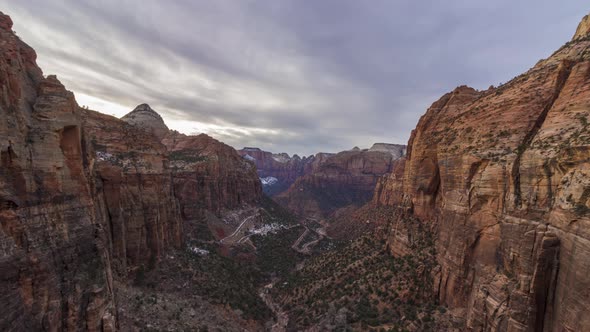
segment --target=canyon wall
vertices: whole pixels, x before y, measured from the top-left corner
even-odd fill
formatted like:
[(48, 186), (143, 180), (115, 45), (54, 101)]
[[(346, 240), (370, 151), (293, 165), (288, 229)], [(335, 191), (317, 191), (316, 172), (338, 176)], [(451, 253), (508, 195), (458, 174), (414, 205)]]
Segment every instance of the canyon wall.
[(118, 327), (115, 285), (128, 282), (140, 268), (150, 268), (159, 262), (167, 249), (183, 247), (186, 235), (183, 227), (196, 214), (207, 210), (217, 214), (249, 204), (257, 204), (262, 194), (259, 180), (253, 165), (244, 159), (232, 148), (205, 135), (187, 136), (169, 131), (158, 114), (143, 103), (122, 120), (78, 107), (73, 95), (53, 76), (44, 77), (36, 62), (36, 53), (13, 33), (11, 19), (0, 12), (0, 83), (2, 87), (0, 99), (0, 187), (0, 327), (2, 331), (61, 330), (115, 331)]
[(300, 177), (311, 172), (314, 169), (324, 160), (323, 156), (330, 154), (319, 153), (315, 156), (304, 157), (302, 158), (297, 155), (290, 156), (285, 153), (273, 153), (256, 148), (245, 148), (237, 151), (239, 154), (256, 165), (257, 172), (260, 178), (272, 178), (276, 179), (267, 184), (264, 189), (267, 194), (271, 196), (279, 194), (287, 189)]
[(182, 213), (185, 219), (194, 219), (202, 209), (214, 212), (219, 215), (224, 211), (235, 209), (248, 204), (256, 204), (262, 197), (262, 188), (254, 165), (241, 157), (233, 148), (206, 135), (189, 136), (175, 132), (171, 132), (162, 140), (170, 154), (170, 164), (173, 170), (175, 192), (180, 204)]
[(320, 218), (326, 218), (338, 209), (353, 205), (358, 207), (370, 200), (376, 185), (381, 176), (390, 172), (399, 156), (389, 152), (364, 150), (352, 150), (341, 152), (327, 158), (308, 174), (298, 178), (289, 189), (275, 198), (280, 204), (301, 216)]
[(1, 156), (0, 179), (0, 291), (0, 331), (74, 330), (106, 331), (113, 330), (116, 324), (112, 277), (106, 235), (95, 211), (91, 181), (93, 176), (86, 166), (80, 114), (72, 93), (66, 90), (54, 76), (44, 78), (36, 63), (36, 53), (12, 33), (12, 23), (9, 17), (0, 13), (0, 81), (2, 88), (0, 103), (0, 152)]
[[(459, 87), (433, 104), (420, 120), (409, 141), (407, 157), (396, 165), (393, 172), (377, 185), (373, 203), (401, 208), (429, 225), (436, 233), (436, 257), (440, 268), (435, 272), (434, 296), (449, 308), (456, 318), (463, 321), (462, 329), (488, 331), (582, 331), (590, 329), (590, 295), (590, 177), (590, 38), (585, 18), (573, 39), (547, 59), (538, 62), (532, 69), (497, 88), (479, 91), (466, 87)], [(414, 236), (402, 226), (392, 230), (389, 240), (390, 251), (397, 256), (406, 254)]]
[[(237, 152), (247, 160), (255, 164), (259, 176), (263, 182), (263, 188), (266, 194), (270, 196), (276, 196), (284, 192), (298, 179), (302, 177), (318, 170), (321, 165), (336, 153), (325, 153), (321, 152), (311, 156), (301, 158), (296, 154), (291, 157), (285, 153), (274, 153), (251, 147), (246, 147)], [(405, 145), (392, 144), (386, 143), (376, 143), (369, 149), (365, 151), (389, 153), (396, 159), (401, 158), (405, 153)], [(360, 149), (357, 148), (353, 151), (360, 152)]]
[(90, 185), (94, 190), (94, 199), (98, 216), (109, 239), (109, 247), (113, 257), (113, 265), (119, 273), (124, 275), (141, 266), (153, 265), (160, 257), (166, 247), (182, 247), (182, 221), (178, 202), (175, 196), (173, 185), (173, 173), (169, 166), (168, 155), (165, 147), (154, 134), (113, 117), (89, 110), (82, 110), (84, 140), (89, 146), (88, 166), (94, 175)]

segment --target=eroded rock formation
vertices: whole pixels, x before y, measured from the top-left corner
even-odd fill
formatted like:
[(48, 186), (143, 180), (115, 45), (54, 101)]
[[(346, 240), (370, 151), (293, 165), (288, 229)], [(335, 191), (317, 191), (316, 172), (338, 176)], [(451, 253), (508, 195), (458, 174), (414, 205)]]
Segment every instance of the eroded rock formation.
[(247, 160), (253, 162), (256, 166), (257, 171), (260, 178), (275, 178), (278, 180), (264, 190), (266, 193), (273, 196), (279, 194), (287, 189), (295, 182), (297, 178), (309, 173), (319, 165), (325, 158), (321, 158), (324, 154), (313, 155), (301, 158), (297, 155), (290, 156), (285, 153), (273, 153), (262, 150), (258, 148), (246, 148), (237, 151)]
[(147, 104), (140, 104), (131, 112), (122, 117), (121, 120), (138, 127), (142, 129), (151, 133), (161, 140), (168, 134), (169, 130), (160, 115), (156, 112)]
[(139, 127), (131, 125), (116, 118), (93, 111), (82, 110), (84, 137), (92, 152), (88, 159), (88, 164), (95, 175), (91, 184), (94, 189), (94, 199), (105, 230), (109, 237), (114, 266), (119, 273), (125, 274), (140, 266), (152, 265), (159, 260), (165, 248), (182, 246), (182, 221), (178, 202), (174, 193), (172, 172), (169, 166), (168, 153), (165, 147), (154, 134)]
[[(411, 135), (406, 159), (397, 165), (391, 175), (377, 186), (374, 203), (403, 208), (430, 225), (437, 232), (436, 255), (440, 268), (435, 276), (434, 292), (439, 301), (448, 306), (456, 317), (464, 318), (462, 329), (490, 331), (582, 331), (590, 329), (590, 298), (587, 293), (590, 288), (590, 170), (590, 41), (587, 35), (588, 26), (586, 17), (572, 41), (525, 73), (496, 89), (479, 91), (466, 87), (460, 87), (445, 95), (428, 109)], [(390, 249), (395, 256), (404, 254), (412, 240), (412, 232), (405, 230), (402, 221), (389, 238)]]
[(353, 149), (330, 156), (324, 160), (308, 174), (300, 178), (285, 192), (277, 196), (276, 200), (281, 204), (299, 215), (318, 218), (325, 218), (338, 209), (351, 205), (360, 206), (371, 199), (376, 184), (381, 176), (391, 171), (398, 157), (388, 151), (377, 151), (357, 150)]
[(176, 132), (171, 132), (162, 140), (170, 154), (170, 164), (173, 170), (175, 193), (180, 203), (183, 216), (187, 219), (194, 219), (198, 214), (199, 210), (205, 209), (218, 214), (225, 210), (235, 209), (246, 204), (253, 204), (259, 201), (262, 195), (261, 184), (256, 173), (254, 165), (242, 158), (233, 148), (206, 135), (189, 136)]

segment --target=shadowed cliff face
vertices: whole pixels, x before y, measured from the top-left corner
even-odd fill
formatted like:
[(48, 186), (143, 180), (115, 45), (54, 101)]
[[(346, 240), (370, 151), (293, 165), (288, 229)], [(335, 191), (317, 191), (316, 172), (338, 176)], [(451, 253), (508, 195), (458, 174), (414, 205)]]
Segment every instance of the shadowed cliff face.
[(89, 110), (82, 110), (84, 137), (89, 150), (88, 163), (94, 174), (92, 185), (94, 189), (94, 200), (105, 231), (109, 236), (110, 249), (114, 259), (113, 266), (118, 274), (125, 275), (132, 273), (140, 266), (152, 265), (159, 260), (164, 249), (168, 247), (182, 247), (182, 220), (173, 188), (172, 172), (168, 165), (168, 154), (164, 146), (154, 134), (115, 118)]
[(187, 219), (195, 219), (200, 210), (204, 209), (219, 214), (224, 211), (238, 208), (244, 205), (257, 203), (262, 198), (262, 188), (254, 166), (249, 162), (243, 159), (233, 148), (206, 135), (189, 136), (175, 132), (171, 132), (162, 140), (169, 152), (170, 165), (173, 171), (173, 179), (176, 196), (180, 203), (183, 216)]
[[(376, 188), (374, 203), (404, 208), (420, 219), (431, 224), (437, 233), (436, 250), (440, 269), (435, 276), (434, 294), (440, 301), (450, 307), (456, 315), (465, 318), (464, 328), (489, 331), (580, 331), (590, 329), (590, 320), (586, 314), (590, 308), (589, 288), (590, 225), (590, 79), (590, 46), (585, 19), (572, 41), (525, 73), (499, 88), (480, 92), (467, 87), (460, 87), (435, 102), (421, 119), (410, 139), (407, 158), (385, 179)], [(395, 255), (403, 254), (412, 238), (412, 233), (401, 227), (390, 236), (390, 250)]]
[(286, 190), (300, 177), (309, 173), (321, 163), (323, 154), (318, 153), (316, 156), (310, 156), (301, 158), (297, 154), (291, 157), (285, 153), (281, 153), (277, 154), (261, 150), (258, 148), (245, 148), (237, 151), (239, 154), (256, 165), (257, 172), (260, 178), (264, 178), (271, 177), (277, 179), (276, 182), (263, 188), (268, 195), (273, 196), (280, 194)]

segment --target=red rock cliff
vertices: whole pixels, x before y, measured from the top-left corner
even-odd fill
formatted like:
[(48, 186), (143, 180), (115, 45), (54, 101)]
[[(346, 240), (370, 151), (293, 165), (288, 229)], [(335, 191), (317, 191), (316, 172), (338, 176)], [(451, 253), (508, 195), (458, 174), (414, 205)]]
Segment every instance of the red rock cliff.
[[(388, 178), (377, 186), (374, 199), (376, 203), (404, 208), (431, 226), (437, 232), (436, 251), (440, 269), (436, 274), (434, 291), (441, 302), (447, 305), (456, 316), (464, 318), (464, 329), (488, 331), (584, 331), (590, 329), (590, 298), (587, 293), (590, 288), (590, 104), (590, 40), (585, 19), (572, 41), (525, 73), (496, 89), (478, 91), (465, 87), (458, 88), (434, 103), (420, 120), (410, 139), (407, 157)], [(394, 255), (406, 254), (412, 235), (398, 229), (390, 237), (390, 248)]]
[(196, 218), (200, 210), (206, 209), (218, 214), (225, 210), (231, 210), (247, 204), (254, 204), (259, 201), (262, 196), (261, 184), (256, 173), (255, 166), (242, 158), (233, 148), (206, 135), (189, 136), (175, 132), (171, 132), (162, 140), (170, 154), (170, 161), (173, 171), (175, 194), (179, 200), (183, 217), (188, 220)]
[(112, 331), (118, 328), (113, 277), (126, 282), (126, 275), (139, 267), (157, 264), (167, 248), (183, 246), (183, 224), (197, 211), (209, 210), (215, 213), (247, 204), (255, 204), (261, 196), (260, 183), (252, 164), (242, 159), (234, 149), (205, 135), (187, 136), (168, 131), (161, 118), (146, 105), (136, 109), (134, 115), (122, 120), (79, 108), (72, 94), (53, 75), (44, 78), (35, 61), (35, 52), (13, 34), (11, 18), (0, 13), (0, 235), (0, 331), (48, 330), (53, 331)]
[(310, 173), (300, 178), (285, 192), (276, 197), (277, 201), (299, 215), (320, 218), (326, 217), (336, 210), (352, 204), (359, 206), (365, 203), (371, 199), (376, 184), (381, 176), (390, 172), (397, 157), (388, 152), (351, 150), (342, 152), (327, 158)]
[(239, 154), (255, 164), (259, 177), (263, 178), (270, 177), (276, 178), (278, 182), (273, 189), (265, 192), (273, 196), (284, 191), (300, 177), (311, 172), (314, 167), (317, 164), (315, 155), (301, 158), (297, 154), (292, 157), (285, 153), (281, 153), (277, 154), (265, 151), (258, 148), (245, 148), (237, 151)]
[(129, 124), (119, 119), (93, 111), (83, 110), (83, 127), (85, 140), (89, 145), (90, 155), (88, 159), (91, 169), (95, 175), (92, 182), (96, 207), (104, 228), (109, 237), (109, 245), (114, 259), (113, 263), (117, 272), (125, 274), (142, 265), (147, 266), (159, 260), (164, 249), (171, 247), (180, 247), (182, 243), (182, 220), (173, 188), (172, 173), (169, 167), (168, 154), (165, 147), (153, 133)]
[(114, 329), (116, 324), (110, 263), (104, 231), (96, 214), (90, 183), (92, 176), (85, 166), (80, 115), (73, 94), (65, 89), (54, 76), (44, 78), (35, 61), (35, 52), (14, 35), (10, 18), (0, 13), (0, 83), (2, 87), (0, 101), (0, 256), (0, 331), (61, 330), (78, 331), (76, 330), (105, 331)]

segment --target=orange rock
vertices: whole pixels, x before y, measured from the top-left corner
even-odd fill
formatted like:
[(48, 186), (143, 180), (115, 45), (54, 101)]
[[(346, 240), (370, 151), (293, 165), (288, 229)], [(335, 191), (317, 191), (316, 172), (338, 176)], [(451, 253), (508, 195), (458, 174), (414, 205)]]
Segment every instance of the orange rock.
[[(498, 88), (481, 91), (460, 87), (435, 102), (420, 120), (410, 139), (407, 160), (376, 188), (374, 202), (404, 208), (431, 225), (437, 234), (436, 249), (440, 271), (435, 276), (435, 293), (441, 302), (465, 314), (464, 328), (468, 330), (504, 331), (582, 331), (590, 329), (590, 298), (586, 292), (590, 287), (590, 208), (590, 88), (590, 41), (586, 37), (588, 28), (586, 16), (572, 41), (525, 73)], [(402, 252), (409, 235), (402, 232), (392, 236), (389, 242), (393, 253)]]

